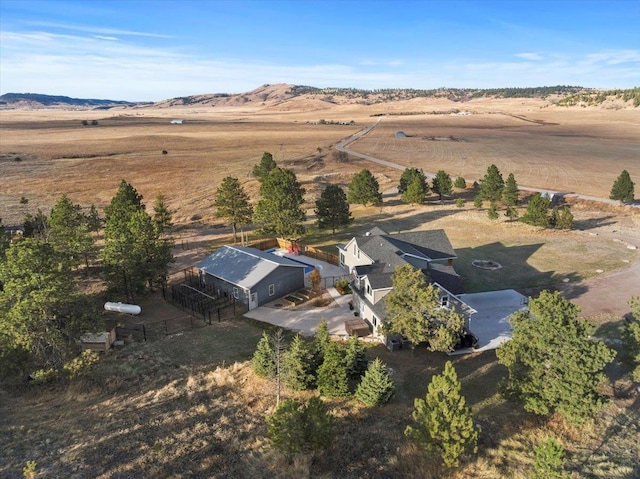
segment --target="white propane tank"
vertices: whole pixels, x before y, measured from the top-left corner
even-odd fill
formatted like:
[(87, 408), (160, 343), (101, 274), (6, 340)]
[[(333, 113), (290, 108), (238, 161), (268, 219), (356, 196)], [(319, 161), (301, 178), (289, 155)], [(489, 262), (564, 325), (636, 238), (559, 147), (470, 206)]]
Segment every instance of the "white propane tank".
[(137, 305), (127, 304), (119, 302), (106, 302), (104, 305), (104, 310), (118, 312), (133, 315), (137, 315), (141, 313), (141, 307)]

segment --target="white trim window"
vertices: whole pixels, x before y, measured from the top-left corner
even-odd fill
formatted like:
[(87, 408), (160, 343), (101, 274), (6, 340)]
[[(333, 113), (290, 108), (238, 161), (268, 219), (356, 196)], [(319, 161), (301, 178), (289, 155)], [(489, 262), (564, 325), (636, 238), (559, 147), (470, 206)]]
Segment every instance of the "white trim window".
[(237, 287), (233, 287), (233, 295), (235, 299), (239, 299), (239, 291)]
[(275, 284), (270, 284), (269, 287), (269, 296), (271, 296), (275, 295)]
[(450, 299), (448, 295), (445, 295), (440, 298), (440, 305), (445, 308), (447, 308), (449, 307)]

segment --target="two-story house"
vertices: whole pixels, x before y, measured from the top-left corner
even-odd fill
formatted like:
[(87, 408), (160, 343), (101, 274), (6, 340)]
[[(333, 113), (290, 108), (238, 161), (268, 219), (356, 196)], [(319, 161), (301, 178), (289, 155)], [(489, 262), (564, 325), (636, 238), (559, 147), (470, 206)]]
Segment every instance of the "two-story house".
[(465, 317), (468, 326), (470, 317), (475, 311), (457, 296), (463, 292), (462, 281), (453, 268), (453, 261), (457, 256), (444, 230), (436, 230), (400, 233), (391, 235), (376, 226), (364, 236), (352, 238), (347, 244), (339, 247), (340, 265), (352, 276), (353, 303), (355, 311), (371, 326), (372, 334), (377, 337), (384, 337), (380, 329), (385, 318), (384, 298), (393, 288), (391, 277), (397, 267), (408, 263), (421, 270), (428, 281), (439, 289), (441, 306), (454, 309)]

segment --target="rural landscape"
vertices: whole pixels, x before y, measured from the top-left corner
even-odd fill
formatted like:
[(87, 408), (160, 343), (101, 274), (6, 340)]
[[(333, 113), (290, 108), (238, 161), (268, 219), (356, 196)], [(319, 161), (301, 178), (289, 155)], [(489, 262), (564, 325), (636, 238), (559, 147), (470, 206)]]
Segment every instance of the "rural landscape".
[[(509, 89), (364, 90), (268, 84), (246, 93), (187, 96), (156, 102), (101, 103), (42, 95), (0, 96), (0, 259), (0, 368), (0, 477), (363, 478), (640, 478), (640, 192), (640, 89), (598, 90), (576, 87)], [(281, 244), (309, 249), (339, 267), (338, 250), (354, 238), (369, 238), (374, 227), (393, 235), (443, 230), (456, 255), (451, 261), (466, 294), (516, 289), (529, 307), (512, 315), (513, 338), (496, 349), (449, 355), (458, 340), (439, 349), (436, 334), (395, 352), (374, 334), (358, 340), (330, 333), (319, 319), (311, 334), (298, 335), (302, 327), (285, 328), (245, 316), (248, 306), (227, 296), (214, 317), (176, 298), (175, 291), (199, 281), (197, 265), (227, 244), (236, 247)], [(306, 276), (310, 299), (283, 308), (298, 314), (355, 316), (335, 294), (351, 295), (357, 275), (351, 270), (348, 287), (326, 278)], [(117, 342), (104, 353), (81, 353), (80, 335), (105, 331), (108, 324), (116, 324)], [(228, 187), (243, 193), (252, 214), (233, 216), (222, 198)], [(279, 204), (266, 201), (278, 187), (275, 175), (300, 195)], [(143, 313), (135, 317), (102, 309), (106, 301), (137, 304)], [(130, 274), (122, 264), (135, 253), (147, 268)], [(358, 177), (375, 185), (373, 198), (357, 195)], [(337, 219), (326, 211), (342, 204), (348, 211)], [(492, 271), (474, 266), (479, 260), (500, 266)], [(295, 219), (277, 216), (293, 204)], [(526, 364), (525, 357), (539, 354), (541, 364)], [(78, 222), (66, 223), (58, 218), (65, 211)], [(489, 185), (498, 174), (501, 182), (494, 192)], [(509, 184), (515, 185), (513, 198), (503, 193)]]

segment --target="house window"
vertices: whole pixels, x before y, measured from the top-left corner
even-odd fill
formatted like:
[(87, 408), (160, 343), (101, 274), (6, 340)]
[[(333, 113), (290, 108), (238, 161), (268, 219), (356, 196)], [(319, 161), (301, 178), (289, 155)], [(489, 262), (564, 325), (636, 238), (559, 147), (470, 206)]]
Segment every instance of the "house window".
[(447, 294), (446, 296), (442, 296), (440, 299), (440, 305), (445, 308), (449, 306), (449, 297)]
[(369, 283), (367, 283), (366, 287), (366, 291), (367, 295), (371, 296), (371, 288)]
[(340, 252), (340, 264), (342, 267), (345, 263), (344, 262), (345, 260), (344, 253)]
[(237, 287), (234, 287), (233, 290), (233, 295), (235, 299), (239, 299), (239, 292)]
[(353, 247), (353, 251), (354, 257), (357, 253), (357, 244), (354, 243)]
[(275, 293), (275, 286), (274, 284), (270, 284), (269, 287), (269, 296), (273, 296)]
[(374, 328), (377, 327), (377, 319), (375, 315), (372, 318), (372, 320)]

